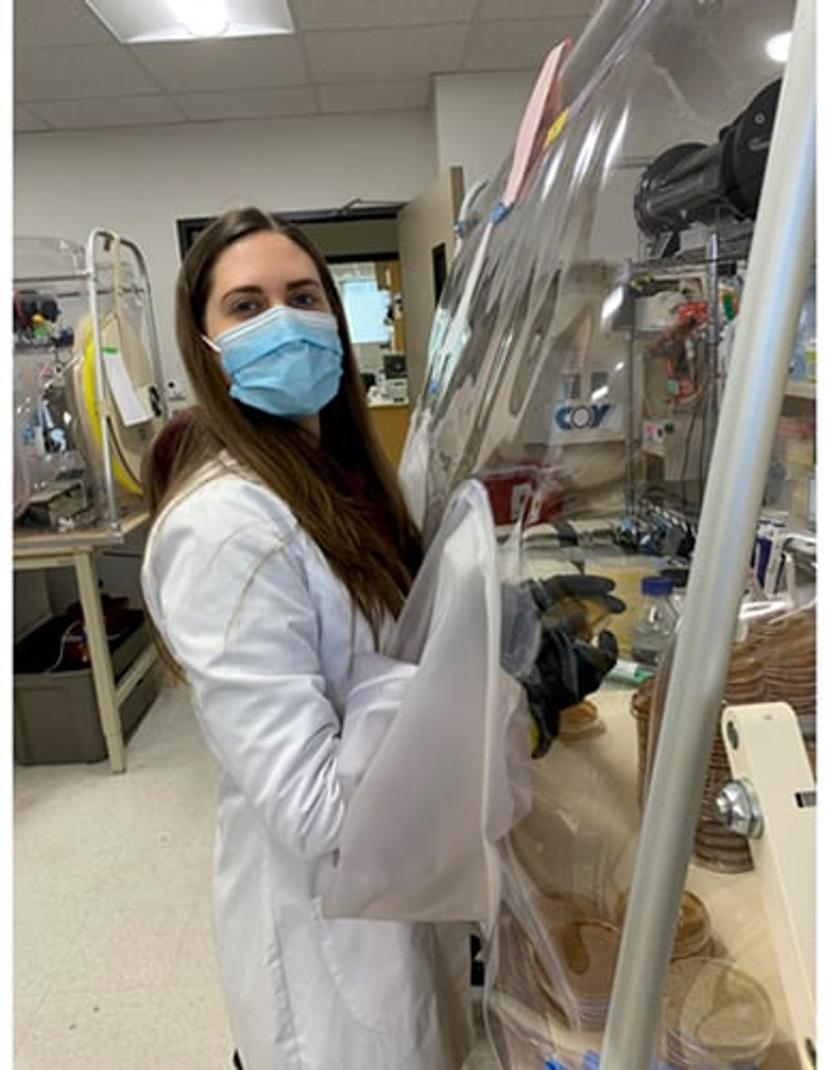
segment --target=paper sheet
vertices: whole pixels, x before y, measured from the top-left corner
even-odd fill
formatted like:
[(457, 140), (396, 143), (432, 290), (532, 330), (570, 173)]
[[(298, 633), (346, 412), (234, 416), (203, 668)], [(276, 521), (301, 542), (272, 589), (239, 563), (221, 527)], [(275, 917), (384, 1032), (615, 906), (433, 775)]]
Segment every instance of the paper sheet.
[(128, 428), (149, 421), (153, 418), (144, 400), (137, 392), (127, 370), (121, 351), (114, 347), (105, 346), (103, 352), (104, 364), (107, 381), (113, 396), (123, 424)]

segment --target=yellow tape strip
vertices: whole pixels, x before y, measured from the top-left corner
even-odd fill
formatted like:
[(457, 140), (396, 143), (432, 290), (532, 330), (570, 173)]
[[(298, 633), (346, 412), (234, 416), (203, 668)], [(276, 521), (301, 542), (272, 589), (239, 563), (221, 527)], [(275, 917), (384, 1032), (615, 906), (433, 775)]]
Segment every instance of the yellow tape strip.
[(548, 148), (561, 134), (566, 124), (568, 117), (568, 109), (564, 109), (559, 115), (550, 127), (545, 142), (544, 148)]

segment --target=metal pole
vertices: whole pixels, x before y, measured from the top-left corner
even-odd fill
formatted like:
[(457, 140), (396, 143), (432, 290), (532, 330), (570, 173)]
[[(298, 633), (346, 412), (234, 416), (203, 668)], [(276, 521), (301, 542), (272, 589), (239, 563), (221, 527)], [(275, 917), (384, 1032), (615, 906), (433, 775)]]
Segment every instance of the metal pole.
[(703, 478), (700, 490), (703, 498), (704, 488), (709, 474), (715, 433), (718, 423), (719, 332), (718, 301), (719, 256), (719, 236), (715, 224), (708, 237), (707, 246), (708, 271), (707, 276), (707, 314), (705, 356), (706, 360), (707, 394), (703, 416)]
[(627, 515), (632, 518), (636, 513), (635, 462), (634, 455), (636, 438), (635, 349), (635, 329), (633, 325), (629, 331), (627, 351), (626, 386), (628, 410), (625, 425), (625, 506)]
[(113, 476), (109, 424), (109, 410), (107, 401), (101, 330), (98, 302), (98, 276), (95, 264), (95, 244), (98, 237), (114, 239), (115, 234), (101, 228), (94, 228), (90, 234), (87, 243), (87, 273), (90, 313), (92, 324), (95, 355), (95, 393), (101, 432), (102, 459), (109, 524), (113, 533), (119, 536), (120, 530)]
[(61, 282), (74, 281), (88, 278), (88, 270), (73, 272), (75, 273), (42, 275), (15, 276), (13, 280), (15, 286), (18, 287), (24, 285), (47, 282)]
[(800, 0), (768, 162), (730, 373), (726, 385), (684, 615), (642, 829), (603, 1046), (602, 1070), (651, 1070), (661, 1026), (660, 1011), (670, 955), (712, 741), (718, 725), (722, 693), (776, 426), (783, 400), (789, 358), (814, 247), (815, 204), (815, 0)]
[(625, 510), (628, 517), (634, 516), (636, 507), (635, 484), (635, 469), (634, 454), (636, 431), (636, 417), (641, 415), (637, 413), (635, 383), (635, 343), (636, 339), (635, 304), (631, 297), (632, 265), (628, 259), (623, 281), (624, 289), (624, 300), (629, 309), (632, 320), (629, 327), (627, 339), (627, 366), (625, 370), (627, 409), (625, 424)]
[(159, 394), (159, 400), (165, 420), (169, 419), (169, 413), (164, 386), (164, 377), (160, 359), (160, 346), (154, 312), (154, 308), (149, 273), (146, 261), (139, 247), (133, 242), (125, 238), (121, 238), (122, 245), (130, 249), (138, 266), (140, 276), (144, 281), (144, 291), (146, 295), (146, 320), (148, 328), (148, 339), (153, 369)]

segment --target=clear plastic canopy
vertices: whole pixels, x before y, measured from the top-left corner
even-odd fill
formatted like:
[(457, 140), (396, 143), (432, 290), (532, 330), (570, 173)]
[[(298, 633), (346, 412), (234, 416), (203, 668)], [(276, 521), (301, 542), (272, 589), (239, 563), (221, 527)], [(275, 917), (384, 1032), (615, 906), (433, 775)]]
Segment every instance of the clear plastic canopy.
[[(462, 243), (435, 314), (426, 382), (417, 409), (408, 457), (420, 439), (428, 440), (424, 493), (426, 533), (434, 532), (452, 489), (466, 477), (484, 478), (491, 486), (497, 522), (582, 519), (623, 515), (635, 494), (697, 514), (703, 466), (712, 442), (716, 407), (732, 335), (750, 232), (782, 66), (767, 54), (766, 43), (789, 28), (794, 4), (785, 0), (698, 2), (603, 5), (603, 21), (615, 30), (608, 53), (590, 52), (591, 42), (604, 43), (593, 25), (563, 67), (560, 108), (508, 214), (497, 212), (510, 181), (511, 159), (470, 206)], [(718, 244), (718, 294), (709, 292), (710, 243), (714, 231)], [(709, 345), (712, 312), (718, 320), (716, 346)], [(584, 81), (566, 79), (571, 66)]]

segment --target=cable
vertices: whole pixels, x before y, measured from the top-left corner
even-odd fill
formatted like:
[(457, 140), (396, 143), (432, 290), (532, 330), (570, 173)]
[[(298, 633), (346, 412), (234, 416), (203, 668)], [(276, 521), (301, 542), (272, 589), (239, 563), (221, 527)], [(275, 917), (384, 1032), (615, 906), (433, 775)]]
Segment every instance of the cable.
[[(698, 506), (700, 510), (703, 499), (706, 482), (706, 465), (705, 461), (706, 455), (709, 408), (706, 397), (704, 398), (701, 427), (701, 439), (699, 459), (699, 501)], [(715, 428), (713, 432), (715, 435)]]
[(696, 395), (696, 404), (694, 408), (686, 441), (680, 478), (682, 507), (684, 518), (688, 515), (687, 489), (686, 482), (687, 470), (692, 439), (699, 412), (706, 403), (707, 381), (706, 376)]
[(83, 626), (81, 621), (73, 621), (65, 630), (61, 637), (58, 658), (49, 668), (43, 670), (46, 674), (54, 672), (60, 665), (63, 660), (66, 643), (70, 637), (71, 632), (79, 625)]
[[(86, 638), (86, 634), (82, 620), (75, 620), (66, 628), (61, 637), (58, 659), (48, 668), (43, 670), (44, 674), (49, 674), (57, 670), (63, 660), (67, 641), (72, 637), (71, 632), (80, 625), (81, 633), (77, 638)], [(127, 629), (123, 629), (116, 633), (105, 632), (108, 645), (119, 639), (126, 633)]]

